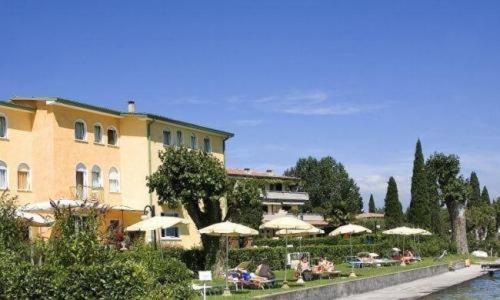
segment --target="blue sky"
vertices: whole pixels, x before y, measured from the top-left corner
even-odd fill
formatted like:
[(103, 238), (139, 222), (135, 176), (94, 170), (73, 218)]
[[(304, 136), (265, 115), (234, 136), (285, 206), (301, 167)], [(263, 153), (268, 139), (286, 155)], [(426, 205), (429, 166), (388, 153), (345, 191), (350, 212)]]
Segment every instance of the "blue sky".
[(293, 165), (299, 157), (330, 155), (343, 163), (359, 185), (364, 197), (374, 192), (377, 205), (382, 206), (388, 177), (395, 175), (404, 207), (408, 204), (414, 146), (417, 138), (421, 138), (426, 156), (435, 151), (458, 154), (461, 158), (464, 174), (476, 169), (481, 183), (488, 186), (491, 196), (500, 196), (500, 17), (500, 3), (495, 1), (183, 1), (178, 3), (161, 1), (0, 1), (0, 99), (7, 99), (14, 95), (59, 96), (124, 110), (128, 99), (136, 100), (138, 109), (234, 132), (236, 136), (227, 145), (227, 166), (265, 169), (270, 168), (280, 172)]

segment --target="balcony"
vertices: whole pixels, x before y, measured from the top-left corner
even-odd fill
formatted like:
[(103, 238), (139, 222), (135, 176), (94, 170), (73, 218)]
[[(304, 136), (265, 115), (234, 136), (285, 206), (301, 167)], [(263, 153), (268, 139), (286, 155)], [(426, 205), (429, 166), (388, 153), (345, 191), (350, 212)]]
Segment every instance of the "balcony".
[(296, 202), (296, 204), (305, 203), (303, 202), (309, 201), (309, 197), (308, 193), (302, 192), (280, 191), (266, 191), (266, 195), (261, 195), (261, 197), (263, 201), (275, 202), (284, 202), (282, 201)]
[(305, 213), (297, 215), (296, 215), (289, 213), (277, 213), (273, 214), (264, 214), (263, 217), (263, 222), (271, 221), (272, 220), (278, 218), (287, 216), (292, 217), (294, 217), (304, 221), (314, 226), (318, 226), (320, 227), (325, 226), (328, 224), (325, 220), (323, 216), (319, 214), (309, 213)]

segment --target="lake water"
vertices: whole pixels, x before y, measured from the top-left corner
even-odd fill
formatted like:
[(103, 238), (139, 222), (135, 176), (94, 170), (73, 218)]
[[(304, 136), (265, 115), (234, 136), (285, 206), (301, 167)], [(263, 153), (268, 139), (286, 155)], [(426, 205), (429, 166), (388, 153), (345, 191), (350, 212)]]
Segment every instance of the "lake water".
[(468, 282), (466, 282), (456, 286), (448, 288), (439, 292), (428, 296), (422, 299), (429, 300), (445, 299), (443, 300), (454, 299), (500, 299), (500, 273), (498, 272), (492, 276), (488, 275), (480, 277)]

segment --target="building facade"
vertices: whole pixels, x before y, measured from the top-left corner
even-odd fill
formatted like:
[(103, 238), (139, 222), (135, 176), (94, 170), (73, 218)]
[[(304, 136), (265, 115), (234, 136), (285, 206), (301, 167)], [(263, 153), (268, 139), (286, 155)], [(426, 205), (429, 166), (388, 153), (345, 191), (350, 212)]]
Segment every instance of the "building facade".
[[(300, 178), (280, 175), (276, 174), (271, 170), (266, 170), (265, 172), (261, 172), (247, 168), (242, 169), (236, 168), (226, 168), (228, 176), (239, 179), (245, 178), (259, 180), (263, 181), (264, 190), (261, 195), (261, 199), (263, 212), (263, 222), (269, 221), (275, 218), (286, 216), (294, 216), (317, 227), (323, 227), (328, 224), (320, 214), (301, 213), (300, 207), (306, 204), (309, 200), (309, 195), (301, 190), (300, 182)], [(273, 236), (273, 230), (261, 229), (261, 234), (265, 236)]]
[[(50, 200), (84, 198), (98, 201), (110, 205), (124, 205), (134, 209), (135, 213), (127, 212), (123, 222), (118, 213), (110, 213), (106, 218), (107, 223), (118, 222), (125, 227), (139, 221), (145, 205), (157, 205), (157, 199), (154, 193), (150, 193), (146, 185), (146, 177), (156, 170), (161, 162), (157, 153), (165, 147), (184, 146), (209, 152), (224, 163), (225, 143), (234, 134), (218, 130), (168, 118), (153, 114), (135, 112), (135, 103), (129, 102), (127, 111), (118, 111), (60, 98), (44, 97), (15, 97), (6, 102), (0, 102), (0, 192), (7, 189), (11, 195), (17, 196), (19, 205)], [(163, 230), (161, 234), (163, 240), (171, 244), (189, 248), (200, 245), (200, 238), (195, 225), (191, 221), (189, 225)], [(178, 216), (191, 220), (184, 209), (171, 210), (166, 207), (156, 207), (157, 214)]]

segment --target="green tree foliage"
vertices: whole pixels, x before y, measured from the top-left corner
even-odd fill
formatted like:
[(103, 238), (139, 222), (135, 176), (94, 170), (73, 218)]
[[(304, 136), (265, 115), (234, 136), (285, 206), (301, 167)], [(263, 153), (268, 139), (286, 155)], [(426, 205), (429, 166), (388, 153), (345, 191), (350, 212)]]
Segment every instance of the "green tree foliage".
[(385, 199), (385, 222), (387, 227), (390, 228), (396, 227), (402, 225), (404, 222), (404, 216), (401, 203), (399, 199), (398, 191), (396, 182), (394, 178), (391, 176), (388, 182), (388, 187)]
[(263, 216), (262, 203), (261, 205), (260, 195), (261, 191), (264, 192), (264, 188), (259, 180), (247, 179), (240, 180), (228, 179), (228, 191), (226, 196), (228, 209), (228, 215), (231, 221), (234, 222), (246, 225), (252, 228), (258, 228), (262, 222)]
[(484, 186), (481, 193), (481, 201), (484, 205), (485, 204), (489, 205), (491, 200), (490, 199), (489, 193), (487, 188), (485, 187), (487, 186)]
[[(225, 196), (227, 185), (227, 176), (222, 163), (216, 157), (201, 151), (191, 151), (184, 147), (169, 147), (159, 153), (159, 157), (162, 163), (152, 175), (147, 177), (147, 185), (150, 192), (155, 192), (158, 196), (158, 202), (173, 208), (183, 205), (197, 228), (202, 228), (222, 221), (221, 198)], [(219, 249), (219, 238), (202, 234), (201, 239), (206, 254), (207, 264), (213, 264), (216, 260)]]
[(496, 214), (495, 207), (488, 204), (482, 203), (479, 205), (475, 205), (466, 210), (466, 214), (467, 226), (473, 234), (476, 240), (485, 240), (489, 232), (494, 232), (496, 225)]
[(481, 190), (479, 181), (476, 173), (472, 171), (469, 181), (471, 189), (470, 199), (469, 199), (467, 207), (478, 206), (480, 205), (481, 201)]
[(435, 153), (428, 159), (428, 172), (432, 172), (432, 178), (435, 178), (438, 189), (438, 196), (442, 204), (446, 205), (449, 214), (452, 231), (452, 238), (456, 243), (458, 253), (463, 254), (468, 254), (468, 249), (465, 213), (466, 204), (470, 194), (470, 184), (459, 175), (460, 169), (460, 162), (458, 156), (454, 155), (446, 155), (442, 153)]
[(373, 194), (370, 195), (369, 204), (369, 213), (375, 213), (376, 211), (376, 207), (374, 199)]
[(418, 140), (416, 146), (413, 167), (413, 173), (411, 185), (411, 199), (408, 211), (408, 221), (413, 224), (419, 227), (427, 228), (431, 228), (431, 221), (429, 193), (427, 185), (427, 178), (425, 170), (425, 161), (420, 140)]
[(426, 177), (428, 196), (428, 208), (430, 212), (430, 217), (431, 217), (429, 226), (430, 230), (434, 233), (440, 234), (444, 234), (447, 232), (443, 225), (444, 225), (445, 221), (443, 219), (443, 211), (440, 198), (439, 191), (436, 174), (432, 171), (428, 160), (426, 163)]
[[(259, 199), (259, 186), (255, 181), (247, 180), (232, 180), (227, 177), (223, 164), (214, 156), (201, 151), (192, 151), (184, 147), (170, 147), (158, 153), (162, 163), (157, 170), (147, 178), (147, 186), (151, 192), (156, 192), (159, 203), (173, 208), (183, 205), (198, 229), (227, 220), (231, 220), (243, 223), (255, 228), (259, 226), (263, 215)], [(224, 245), (219, 238), (202, 234), (201, 238), (206, 257), (207, 267), (215, 264), (215, 271), (220, 272), (222, 263), (221, 249)], [(228, 212), (224, 217), (222, 206), (228, 208)]]
[(297, 161), (296, 166), (285, 171), (285, 175), (298, 177), (302, 179), (304, 189), (309, 195), (310, 199), (308, 207), (304, 207), (305, 211), (311, 211), (324, 214), (326, 218), (334, 223), (341, 224), (348, 222), (350, 218), (362, 211), (363, 205), (362, 199), (359, 192), (359, 188), (354, 181), (349, 175), (342, 164), (328, 156), (318, 159), (312, 157), (302, 158)]
[(22, 243), (23, 239), (25, 225), (21, 219), (16, 217), (16, 209), (17, 209), (15, 204), (16, 198), (9, 195), (7, 191), (3, 191), (0, 195), (0, 250), (4, 250), (7, 249), (15, 251), (22, 247)]

